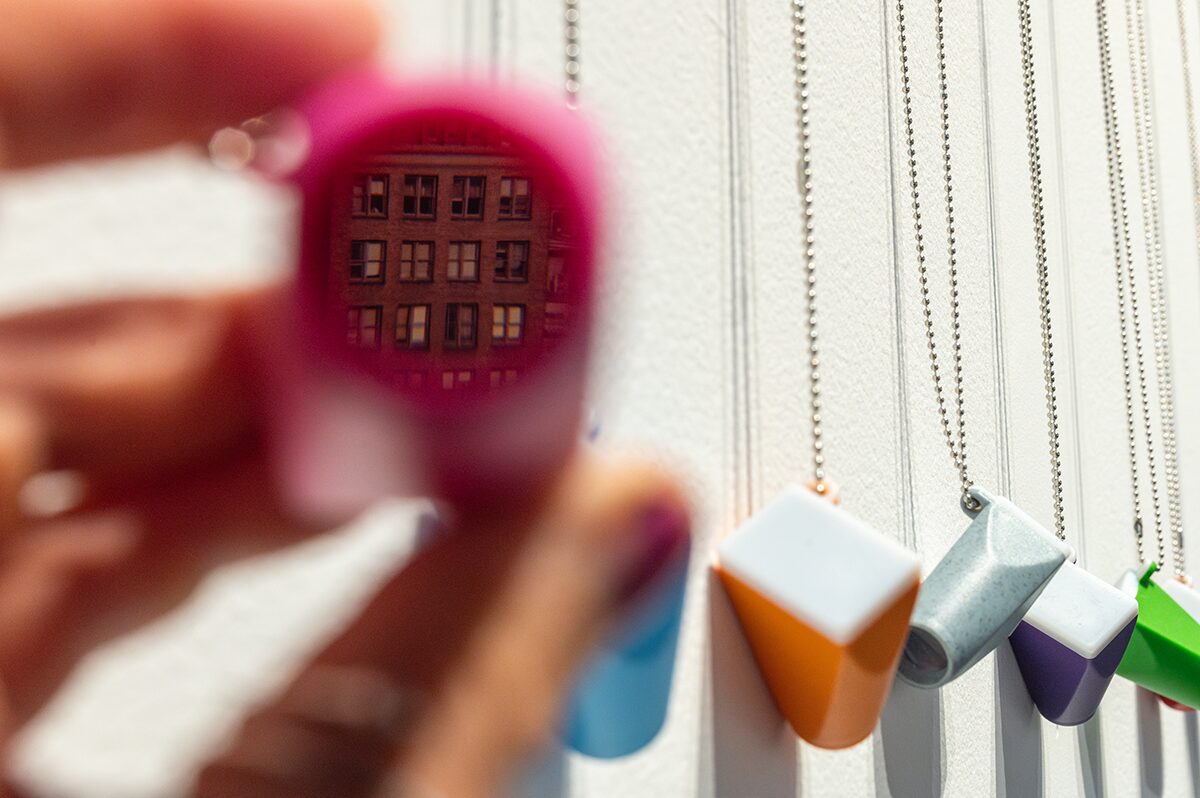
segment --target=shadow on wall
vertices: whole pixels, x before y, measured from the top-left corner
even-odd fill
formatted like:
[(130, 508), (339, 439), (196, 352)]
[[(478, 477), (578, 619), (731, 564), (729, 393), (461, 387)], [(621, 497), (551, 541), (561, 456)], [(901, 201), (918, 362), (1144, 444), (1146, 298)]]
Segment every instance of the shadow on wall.
[(701, 773), (701, 794), (724, 798), (736, 796), (795, 796), (798, 791), (798, 752), (796, 738), (782, 717), (760, 674), (731, 604), (717, 579), (709, 579), (710, 668), (708, 674), (711, 717), (705, 725), (710, 731), (711, 783), (705, 784), (706, 775)]
[(1104, 768), (1101, 725), (1102, 709), (1088, 721), (1076, 728), (1077, 744), (1083, 791), (1085, 798), (1103, 798), (1107, 795), (1103, 773)]
[(1012, 798), (1034, 798), (1044, 795), (1044, 765), (1041, 718), (1029, 695), (1009, 643), (1005, 641), (995, 650), (996, 762), (997, 795)]
[(876, 798), (939, 798), (943, 793), (945, 777), (944, 738), (941, 690), (916, 688), (897, 678), (889, 695), (874, 742)]
[(1189, 764), (1189, 768), (1192, 784), (1192, 791), (1194, 798), (1200, 798), (1200, 723), (1197, 718), (1197, 712), (1187, 712), (1185, 716), (1185, 725)]
[(1164, 783), (1163, 774), (1163, 758), (1160, 705), (1156, 696), (1151, 692), (1139, 687), (1136, 691), (1136, 709), (1140, 764), (1141, 795), (1145, 798), (1157, 798), (1163, 794)]

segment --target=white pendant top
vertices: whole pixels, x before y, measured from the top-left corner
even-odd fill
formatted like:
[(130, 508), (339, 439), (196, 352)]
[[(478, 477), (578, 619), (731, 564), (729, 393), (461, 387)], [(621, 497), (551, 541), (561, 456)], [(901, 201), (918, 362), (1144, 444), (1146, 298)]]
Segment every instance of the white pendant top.
[(1024, 617), (1025, 621), (1087, 659), (1094, 659), (1137, 614), (1138, 606), (1136, 599), (1120, 589), (1111, 585), (1069, 561), (1059, 569)]
[(762, 593), (765, 597), (839, 645), (850, 643), (920, 577), (920, 560), (901, 545), (802, 486), (790, 486), (718, 545), (718, 556), (722, 569)]
[(1174, 601), (1198, 623), (1200, 623), (1200, 593), (1160, 570), (1154, 573), (1151, 578)]
[(1116, 587), (1127, 595), (1136, 599), (1138, 592), (1140, 580), (1145, 574), (1145, 567), (1137, 569), (1130, 569), (1123, 573), (1117, 583)]

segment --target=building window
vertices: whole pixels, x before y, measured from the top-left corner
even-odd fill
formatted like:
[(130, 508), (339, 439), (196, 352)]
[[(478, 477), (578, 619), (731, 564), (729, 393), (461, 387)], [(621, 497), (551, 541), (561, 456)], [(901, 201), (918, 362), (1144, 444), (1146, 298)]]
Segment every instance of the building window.
[(497, 388), (515, 383), (518, 378), (518, 371), (515, 369), (506, 369), (502, 370), (492, 370), (490, 374), (490, 387)]
[(471, 384), (473, 372), (469, 370), (458, 370), (456, 371), (447, 371), (443, 372), (443, 389), (448, 390), (465, 388)]
[(353, 216), (366, 217), (386, 218), (388, 211), (388, 193), (389, 179), (387, 175), (360, 175), (355, 178), (353, 189)]
[(433, 259), (435, 248), (433, 242), (405, 241), (401, 246), (400, 274), (399, 279), (403, 281), (432, 281)]
[(382, 318), (382, 308), (378, 306), (352, 306), (348, 308), (347, 323), (347, 340), (349, 344), (366, 348), (377, 348), (379, 344)]
[(452, 281), (479, 281), (479, 264), (480, 242), (457, 241), (448, 243), (448, 279)]
[(497, 246), (495, 268), (495, 280), (500, 281), (523, 282), (528, 281), (528, 266), (529, 242), (511, 241), (498, 241)]
[(531, 204), (530, 182), (527, 178), (505, 177), (500, 180), (500, 195), (499, 218), (504, 219), (530, 219), (532, 203)]
[(437, 177), (428, 175), (406, 175), (404, 179), (403, 214), (406, 218), (435, 219), (437, 186)]
[(384, 270), (386, 255), (386, 243), (382, 241), (352, 241), (349, 268), (349, 278), (351, 283), (382, 283), (384, 279)]
[(482, 176), (454, 176), (450, 206), (451, 218), (462, 219), (483, 219), (484, 197), (486, 178)]
[(399, 348), (422, 349), (428, 348), (429, 340), (428, 334), (430, 310), (430, 305), (402, 305), (397, 308), (396, 327), (396, 344)]
[(543, 324), (544, 334), (549, 337), (558, 337), (565, 333), (567, 325), (568, 306), (564, 303), (548, 302), (545, 307), (545, 312)]
[(477, 341), (477, 326), (478, 306), (474, 304), (453, 303), (447, 305), (445, 321), (445, 339), (444, 346), (448, 349), (474, 349)]
[(521, 342), (523, 336), (525, 309), (524, 305), (493, 305), (493, 320), (492, 337), (493, 343), (502, 344), (516, 344)]

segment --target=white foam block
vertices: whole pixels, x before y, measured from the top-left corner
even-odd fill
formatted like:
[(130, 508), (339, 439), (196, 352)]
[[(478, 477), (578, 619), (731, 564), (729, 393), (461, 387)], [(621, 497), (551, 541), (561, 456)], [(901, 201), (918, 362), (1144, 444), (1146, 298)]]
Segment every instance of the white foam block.
[(1056, 573), (1027, 613), (1024, 620), (1087, 659), (1095, 658), (1103, 649), (1137, 615), (1138, 607), (1136, 599), (1071, 562), (1066, 562)]
[(894, 540), (882, 534), (802, 486), (790, 486), (719, 545), (717, 554), (723, 569), (840, 646), (849, 643), (919, 579), (920, 560)]

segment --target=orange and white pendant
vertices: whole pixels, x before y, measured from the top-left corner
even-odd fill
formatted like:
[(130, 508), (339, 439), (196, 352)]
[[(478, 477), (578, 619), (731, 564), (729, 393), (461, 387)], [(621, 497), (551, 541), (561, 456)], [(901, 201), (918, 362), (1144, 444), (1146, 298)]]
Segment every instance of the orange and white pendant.
[(716, 569), (775, 702), (796, 734), (813, 745), (833, 749), (849, 747), (865, 739), (874, 729), (889, 691), (919, 588), (921, 567), (918, 558), (895, 541), (873, 529), (807, 488), (790, 486), (718, 545)]

